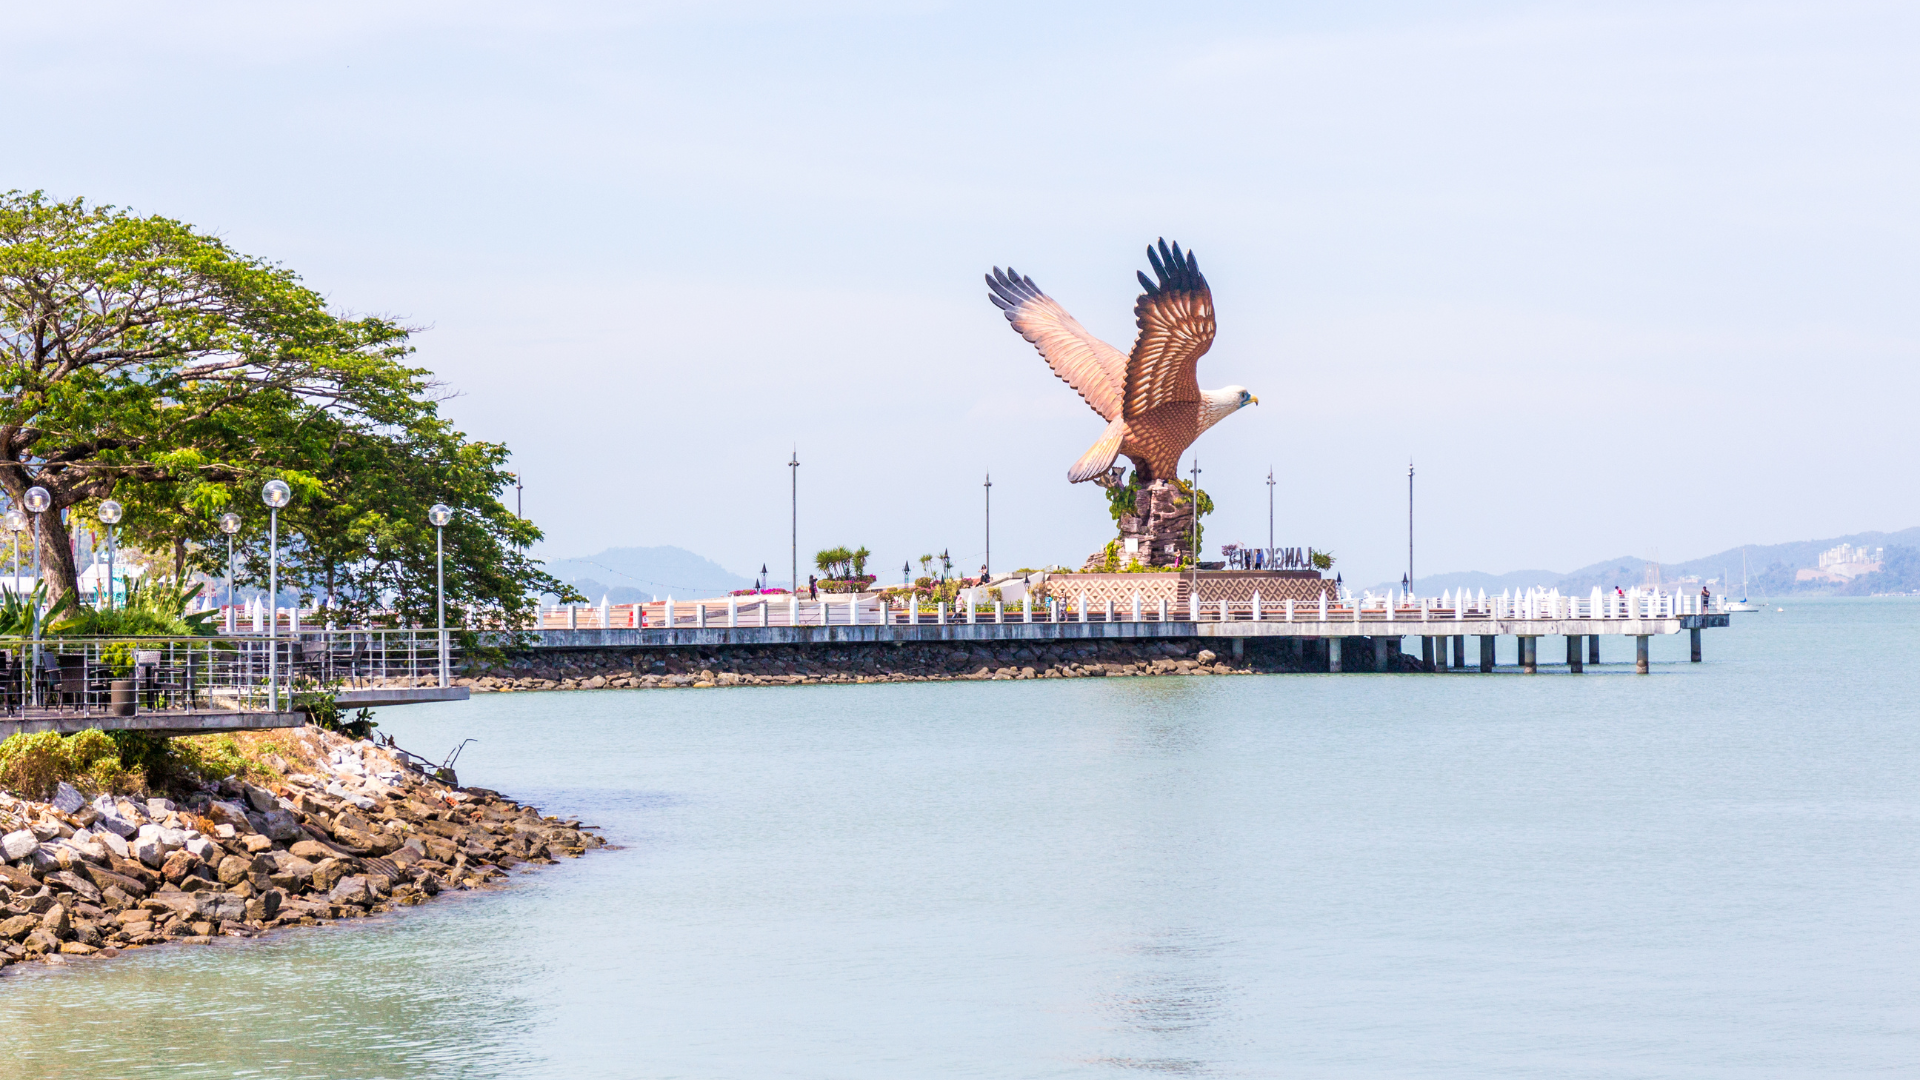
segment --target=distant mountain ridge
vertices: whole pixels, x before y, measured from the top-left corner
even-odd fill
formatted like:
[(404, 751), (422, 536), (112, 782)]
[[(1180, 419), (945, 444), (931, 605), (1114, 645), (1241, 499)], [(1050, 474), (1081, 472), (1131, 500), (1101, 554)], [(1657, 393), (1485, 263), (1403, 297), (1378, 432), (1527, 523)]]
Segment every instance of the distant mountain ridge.
[(695, 553), (673, 546), (609, 549), (593, 555), (548, 561), (544, 569), (581, 592), (594, 604), (604, 598), (613, 603), (633, 603), (671, 596), (682, 598), (723, 596), (734, 590), (750, 588), (754, 583)]
[[(1780, 595), (1791, 592), (1857, 595), (1920, 590), (1920, 526), (1893, 532), (1868, 532), (1824, 539), (1745, 547), (1751, 595)], [(1469, 571), (1431, 575), (1417, 579), (1414, 591), (1425, 596), (1462, 589), (1492, 593), (1538, 587), (1560, 590), (1564, 594), (1586, 594), (1594, 588), (1630, 587), (1644, 581), (1651, 560), (1626, 555), (1569, 571), (1523, 570), (1500, 574)], [(1816, 566), (1819, 554), (1843, 543), (1888, 549), (1885, 569), (1844, 585), (1821, 582), (1796, 582), (1796, 570)], [(1712, 555), (1681, 562), (1660, 562), (1661, 577), (1665, 581), (1696, 575), (1702, 579), (1728, 577), (1738, 591), (1742, 548), (1736, 547)], [(1375, 592), (1399, 587), (1398, 581), (1374, 586)]]

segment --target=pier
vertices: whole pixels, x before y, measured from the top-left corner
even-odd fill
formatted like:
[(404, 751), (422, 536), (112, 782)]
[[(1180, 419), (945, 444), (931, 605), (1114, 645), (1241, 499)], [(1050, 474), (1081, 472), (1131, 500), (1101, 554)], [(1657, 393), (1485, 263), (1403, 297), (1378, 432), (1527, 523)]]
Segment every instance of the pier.
[(1522, 671), (1538, 672), (1542, 639), (1562, 638), (1567, 669), (1576, 675), (1598, 660), (1601, 637), (1633, 639), (1638, 672), (1647, 672), (1649, 638), (1687, 632), (1692, 661), (1702, 660), (1702, 631), (1731, 625), (1731, 615), (1686, 594), (1636, 590), (1623, 596), (1564, 597), (1547, 591), (1495, 597), (1332, 599), (1314, 580), (1315, 601), (1269, 601), (1256, 589), (1247, 600), (1207, 599), (1204, 588), (1175, 598), (1166, 581), (1144, 582), (1119, 604), (1111, 594), (1098, 602), (1074, 589), (1075, 577), (1058, 578), (1038, 602), (1030, 592), (1019, 605), (897, 606), (879, 597), (846, 595), (816, 599), (756, 597), (570, 610), (567, 627), (532, 631), (532, 647), (543, 650), (664, 650), (692, 648), (1187, 640), (1241, 657), (1251, 641), (1285, 649), (1315, 671), (1345, 672), (1390, 670), (1409, 638), (1417, 639), (1421, 668), (1432, 671), (1493, 671), (1498, 639), (1509, 636)]

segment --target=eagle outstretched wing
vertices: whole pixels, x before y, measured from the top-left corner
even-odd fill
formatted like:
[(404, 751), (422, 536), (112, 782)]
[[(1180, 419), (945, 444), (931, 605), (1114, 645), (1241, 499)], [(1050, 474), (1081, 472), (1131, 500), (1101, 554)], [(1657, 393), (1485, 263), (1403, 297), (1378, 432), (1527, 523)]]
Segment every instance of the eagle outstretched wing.
[(1015, 329), (1036, 348), (1056, 374), (1071, 386), (1103, 418), (1111, 422), (1120, 414), (1128, 361), (1117, 349), (1090, 334), (1059, 304), (1010, 267), (1004, 272), (997, 266), (986, 281), (992, 291), (989, 298), (1002, 312)]
[(1146, 291), (1137, 300), (1135, 309), (1139, 334), (1125, 365), (1124, 416), (1131, 420), (1167, 403), (1201, 400), (1195, 371), (1198, 359), (1211, 347), (1216, 327), (1209, 288), (1191, 251), (1183, 255), (1177, 243), (1170, 248), (1162, 237), (1156, 249), (1150, 246), (1147, 254), (1158, 279), (1157, 285), (1142, 272), (1137, 275)]

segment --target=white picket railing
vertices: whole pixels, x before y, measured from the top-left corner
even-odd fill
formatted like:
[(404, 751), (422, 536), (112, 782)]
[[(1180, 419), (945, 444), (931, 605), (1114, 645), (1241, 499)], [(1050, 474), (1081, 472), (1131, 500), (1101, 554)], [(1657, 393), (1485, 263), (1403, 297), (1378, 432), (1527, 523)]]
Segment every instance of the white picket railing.
[(1506, 591), (1496, 596), (1444, 592), (1438, 597), (1366, 593), (1331, 602), (1323, 592), (1316, 602), (1303, 604), (1289, 598), (1276, 605), (1255, 593), (1250, 601), (1202, 601), (1192, 596), (1177, 604), (1158, 597), (1150, 606), (1137, 590), (1128, 604), (1116, 605), (1110, 598), (1092, 604), (1084, 594), (1048, 597), (1036, 604), (1030, 593), (1010, 611), (1004, 602), (901, 604), (877, 596), (829, 595), (812, 600), (789, 596), (730, 597), (724, 600), (676, 601), (639, 605), (553, 607), (540, 622), (544, 628), (588, 629), (793, 626), (1051, 623), (1206, 621), (1359, 622), (1379, 621), (1437, 623), (1473, 620), (1611, 620), (1660, 619), (1725, 611), (1718, 597), (1704, 611), (1698, 594), (1639, 588), (1607, 594), (1596, 588), (1588, 597), (1564, 596), (1555, 590)]

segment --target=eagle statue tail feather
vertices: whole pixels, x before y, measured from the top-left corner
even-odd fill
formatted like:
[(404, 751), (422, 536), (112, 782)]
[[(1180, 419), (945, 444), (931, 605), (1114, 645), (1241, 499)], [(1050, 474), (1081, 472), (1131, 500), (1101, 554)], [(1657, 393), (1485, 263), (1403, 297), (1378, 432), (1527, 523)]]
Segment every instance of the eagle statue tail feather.
[(1078, 483), (1098, 478), (1106, 474), (1118, 456), (1127, 431), (1124, 418), (1116, 416), (1110, 423), (1101, 437), (1069, 470), (1070, 483)]

